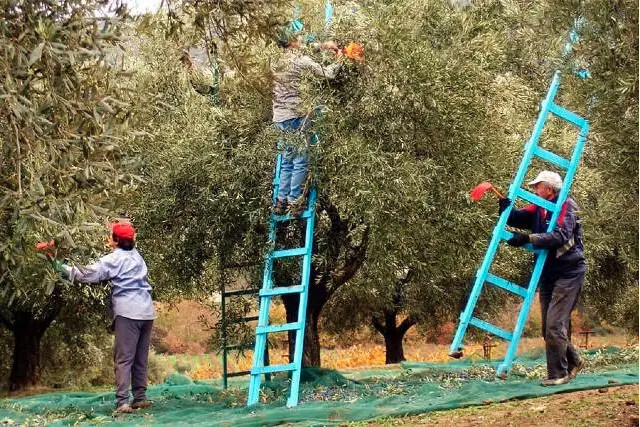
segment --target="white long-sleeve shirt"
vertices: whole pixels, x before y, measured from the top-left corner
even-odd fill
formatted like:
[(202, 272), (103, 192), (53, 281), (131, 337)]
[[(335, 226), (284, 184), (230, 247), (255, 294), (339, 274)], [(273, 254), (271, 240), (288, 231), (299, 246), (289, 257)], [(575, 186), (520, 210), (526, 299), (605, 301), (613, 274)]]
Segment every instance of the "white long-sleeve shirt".
[(293, 50), (288, 50), (283, 56), (272, 68), (274, 77), (273, 118), (273, 122), (280, 122), (304, 116), (304, 112), (300, 111), (300, 106), (302, 102), (299, 92), (300, 83), (305, 71), (310, 70), (314, 75), (334, 80), (341, 68), (341, 63), (336, 63), (323, 67), (308, 56)]
[(82, 268), (65, 266), (66, 274), (71, 281), (77, 281), (85, 283), (96, 283), (109, 280), (112, 284), (113, 320), (116, 316), (120, 316), (135, 320), (152, 320), (157, 318), (151, 296), (151, 286), (147, 279), (147, 266), (142, 257), (136, 249), (128, 250), (116, 248), (113, 252), (101, 258), (95, 263)]

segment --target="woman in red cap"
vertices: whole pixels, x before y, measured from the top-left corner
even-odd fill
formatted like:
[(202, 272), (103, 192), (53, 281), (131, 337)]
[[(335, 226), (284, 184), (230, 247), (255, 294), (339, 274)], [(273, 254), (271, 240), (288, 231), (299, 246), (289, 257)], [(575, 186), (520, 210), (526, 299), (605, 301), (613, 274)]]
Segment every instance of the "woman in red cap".
[[(146, 398), (148, 355), (153, 321), (156, 316), (151, 296), (151, 287), (147, 279), (147, 267), (144, 260), (135, 248), (135, 228), (128, 222), (118, 222), (111, 225), (110, 246), (114, 249), (111, 253), (101, 258), (94, 264), (81, 268), (56, 263), (56, 270), (71, 280), (86, 283), (111, 282), (112, 326), (115, 332), (114, 359), (117, 388), (116, 393), (116, 411), (122, 413), (132, 413), (135, 409), (151, 407), (151, 402)], [(133, 402), (129, 404), (129, 384), (132, 384)]]

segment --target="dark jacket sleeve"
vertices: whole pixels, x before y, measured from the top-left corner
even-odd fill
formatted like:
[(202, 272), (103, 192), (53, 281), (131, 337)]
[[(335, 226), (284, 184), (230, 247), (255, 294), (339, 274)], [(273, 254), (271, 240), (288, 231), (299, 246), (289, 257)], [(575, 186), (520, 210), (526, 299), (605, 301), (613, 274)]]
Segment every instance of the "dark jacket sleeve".
[(576, 214), (577, 208), (576, 204), (571, 200), (567, 200), (563, 205), (555, 228), (552, 232), (530, 234), (529, 238), (532, 244), (538, 247), (547, 249), (558, 248), (566, 245), (569, 247), (574, 245), (574, 232), (577, 220)]
[(532, 230), (535, 222), (536, 210), (536, 205), (528, 205), (521, 209), (512, 209), (512, 210), (507, 221), (508, 225), (513, 227)]

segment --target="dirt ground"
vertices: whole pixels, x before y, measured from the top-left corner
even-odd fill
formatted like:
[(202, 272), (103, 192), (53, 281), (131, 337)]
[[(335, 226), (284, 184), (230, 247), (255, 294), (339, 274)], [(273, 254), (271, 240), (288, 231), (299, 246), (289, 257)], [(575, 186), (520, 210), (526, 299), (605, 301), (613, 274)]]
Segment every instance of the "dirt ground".
[(422, 426), (433, 425), (462, 427), (473, 426), (546, 426), (550, 427), (569, 426), (638, 426), (639, 405), (638, 407), (639, 390), (637, 385), (625, 386), (555, 395), (532, 399), (493, 404), (485, 406), (443, 411), (412, 417), (378, 420), (365, 424), (369, 426), (390, 426), (401, 425)]

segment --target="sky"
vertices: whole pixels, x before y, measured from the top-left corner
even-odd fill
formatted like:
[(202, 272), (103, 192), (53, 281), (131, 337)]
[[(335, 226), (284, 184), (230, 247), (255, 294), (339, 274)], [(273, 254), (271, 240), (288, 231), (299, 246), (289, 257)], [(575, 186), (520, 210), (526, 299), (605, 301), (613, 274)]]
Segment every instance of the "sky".
[(154, 12), (158, 10), (161, 4), (161, 0), (124, 0), (133, 14), (142, 14), (148, 12)]
[[(128, 5), (129, 10), (132, 15), (138, 15), (143, 14), (149, 12), (156, 12), (160, 7), (162, 3), (162, 0), (111, 0), (109, 4), (113, 4), (117, 2), (123, 2)], [(111, 13), (107, 12), (103, 9), (102, 11), (98, 12), (98, 15), (111, 15)], [(105, 9), (108, 10), (112, 8), (110, 7)]]

